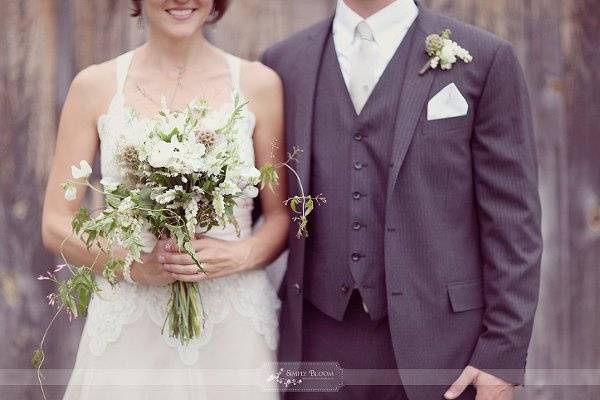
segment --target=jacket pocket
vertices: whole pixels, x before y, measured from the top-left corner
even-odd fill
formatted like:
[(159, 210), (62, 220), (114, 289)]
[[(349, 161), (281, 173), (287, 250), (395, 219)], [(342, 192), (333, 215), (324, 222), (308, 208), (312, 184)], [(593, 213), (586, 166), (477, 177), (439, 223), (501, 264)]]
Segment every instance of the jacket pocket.
[(421, 130), (421, 134), (426, 135), (440, 135), (452, 133), (469, 132), (471, 128), (469, 120), (466, 116), (461, 116), (459, 117), (455, 117), (444, 119), (429, 121), (426, 120), (422, 121)]
[(481, 278), (458, 282), (453, 282), (448, 284), (448, 293), (451, 306), (454, 312), (460, 312), (477, 309), (484, 307), (485, 303), (483, 295), (483, 282)]

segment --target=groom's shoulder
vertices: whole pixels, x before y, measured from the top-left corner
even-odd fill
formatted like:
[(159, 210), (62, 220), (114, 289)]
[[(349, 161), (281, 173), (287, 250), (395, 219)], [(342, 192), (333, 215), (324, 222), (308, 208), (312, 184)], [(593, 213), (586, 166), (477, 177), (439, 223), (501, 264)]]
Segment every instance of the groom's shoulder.
[(279, 64), (294, 60), (298, 54), (298, 51), (302, 48), (319, 33), (327, 29), (328, 25), (331, 25), (331, 18), (327, 18), (326, 20), (321, 21), (298, 32), (283, 40), (276, 43), (267, 49), (263, 54), (263, 62), (270, 64)]
[(479, 58), (480, 61), (487, 61), (491, 62), (500, 48), (512, 49), (512, 44), (508, 41), (480, 27), (461, 21), (460, 20), (432, 10), (426, 10), (430, 15), (431, 20), (429, 26), (433, 27), (432, 31), (423, 32), (427, 35), (440, 32), (446, 29), (450, 29), (452, 33), (452, 40), (456, 42), (462, 47), (466, 49), (475, 57)]

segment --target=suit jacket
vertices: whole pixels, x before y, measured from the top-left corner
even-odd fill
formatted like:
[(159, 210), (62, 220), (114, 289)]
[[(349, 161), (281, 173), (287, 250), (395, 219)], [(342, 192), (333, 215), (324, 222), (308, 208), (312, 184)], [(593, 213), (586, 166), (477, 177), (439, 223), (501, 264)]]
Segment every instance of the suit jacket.
[[(487, 32), (433, 12), (418, 3), (419, 11), (398, 107), (386, 199), (384, 252), (388, 315), (396, 361), (409, 398), (428, 400), (443, 393), (443, 388), (411, 385), (450, 383), (467, 363), (516, 384), (523, 383), (525, 363), (538, 296), (542, 244), (535, 146), (527, 87), (515, 53), (510, 43)], [(281, 76), (285, 87), (287, 145), (304, 149), (297, 166), (304, 186), (310, 191), (310, 156), (315, 88), (323, 49), (332, 23), (331, 18), (276, 44), (265, 52), (262, 61)], [(283, 360), (300, 360), (302, 348), (302, 296), (306, 241), (294, 237), (292, 231), (289, 242), (290, 255), (281, 293), (283, 300), (279, 357)], [(437, 69), (418, 75), (429, 58), (424, 50), (427, 35), (440, 32), (449, 27), (455, 40), (475, 57), (468, 65), (459, 60), (448, 72)], [(455, 83), (470, 106), (465, 117), (427, 121), (427, 104), (433, 96), (451, 83)], [(290, 178), (290, 193), (299, 193), (295, 181)]]

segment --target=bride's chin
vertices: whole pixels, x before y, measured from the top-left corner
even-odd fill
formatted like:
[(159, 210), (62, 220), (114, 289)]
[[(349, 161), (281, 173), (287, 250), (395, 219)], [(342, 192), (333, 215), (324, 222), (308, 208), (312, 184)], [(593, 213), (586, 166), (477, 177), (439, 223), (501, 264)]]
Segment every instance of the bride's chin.
[(191, 38), (197, 36), (202, 30), (202, 26), (196, 27), (181, 27), (183, 26), (175, 27), (171, 26), (161, 30), (162, 34), (172, 39), (177, 40), (183, 40)]

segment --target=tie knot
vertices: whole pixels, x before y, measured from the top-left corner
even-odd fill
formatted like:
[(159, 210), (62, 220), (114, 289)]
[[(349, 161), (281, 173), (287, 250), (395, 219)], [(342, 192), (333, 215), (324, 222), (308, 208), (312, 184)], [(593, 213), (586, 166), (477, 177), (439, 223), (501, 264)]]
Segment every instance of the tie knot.
[(356, 36), (361, 39), (364, 40), (370, 41), (374, 41), (374, 36), (372, 31), (366, 21), (362, 21), (357, 25), (356, 30)]

